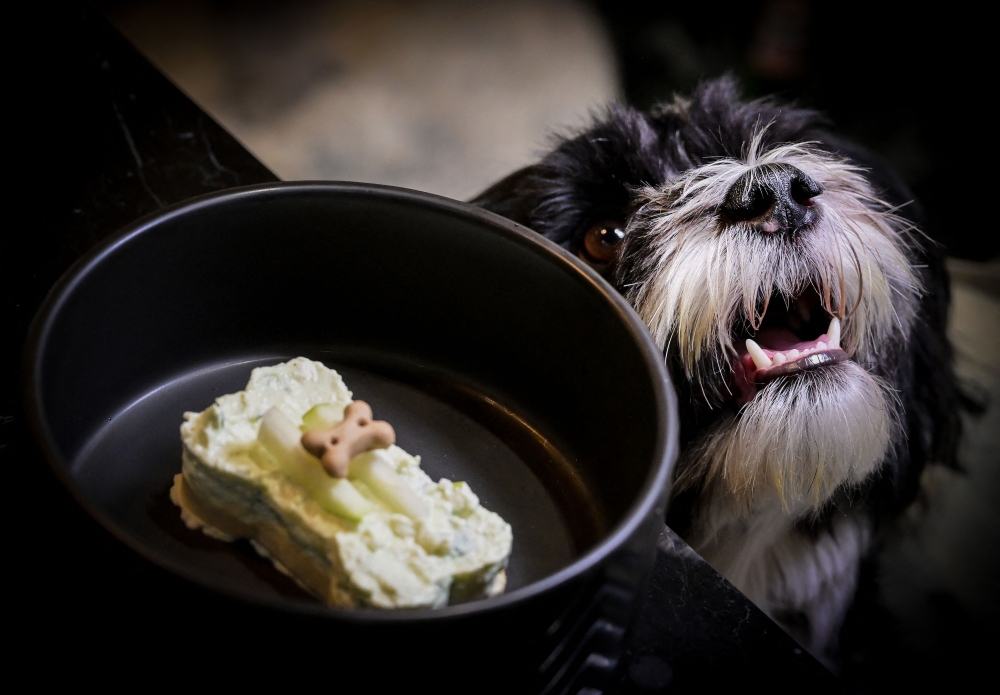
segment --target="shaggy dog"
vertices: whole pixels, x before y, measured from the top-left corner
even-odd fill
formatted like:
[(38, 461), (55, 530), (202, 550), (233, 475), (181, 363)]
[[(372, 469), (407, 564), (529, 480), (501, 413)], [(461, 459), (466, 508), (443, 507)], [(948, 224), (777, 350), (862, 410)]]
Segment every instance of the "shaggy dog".
[(958, 398), (945, 331), (949, 287), (940, 248), (919, 231), (920, 213), (905, 185), (874, 156), (832, 134), (818, 113), (770, 100), (741, 101), (734, 80), (724, 77), (644, 113), (618, 105), (585, 133), (564, 140), (538, 163), (504, 178), (472, 202), (534, 229), (594, 266), (630, 301), (663, 350), (681, 405), (681, 450), (668, 522), (707, 560), (812, 653), (834, 664), (839, 631), (856, 590), (860, 562), (873, 550), (880, 525), (913, 500), (922, 468), (929, 462), (953, 463), (958, 432)]

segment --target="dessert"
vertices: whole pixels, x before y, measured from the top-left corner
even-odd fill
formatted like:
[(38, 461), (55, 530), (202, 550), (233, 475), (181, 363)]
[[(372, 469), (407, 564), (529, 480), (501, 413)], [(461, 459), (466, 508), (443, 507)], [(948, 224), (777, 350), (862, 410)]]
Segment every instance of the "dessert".
[(343, 607), (406, 608), (437, 607), (501, 593), (506, 585), (505, 569), (512, 545), (512, 529), (500, 516), (484, 508), (465, 482), (434, 481), (420, 468), (420, 459), (397, 447), (391, 425), (374, 420), (369, 406), (355, 400), (338, 373), (319, 363), (301, 357), (279, 365), (254, 369), (245, 390), (220, 397), (201, 413), (187, 412), (181, 430), (183, 449), (182, 473), (176, 476), (170, 494), (187, 526), (224, 541), (247, 538), (261, 555), (329, 605)]

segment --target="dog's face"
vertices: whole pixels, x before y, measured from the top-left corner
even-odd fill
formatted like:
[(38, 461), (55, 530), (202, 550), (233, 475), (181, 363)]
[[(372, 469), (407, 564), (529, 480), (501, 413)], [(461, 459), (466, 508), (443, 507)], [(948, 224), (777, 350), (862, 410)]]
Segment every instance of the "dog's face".
[(825, 132), (816, 114), (763, 101), (740, 102), (730, 80), (705, 84), (690, 100), (679, 99), (646, 115), (620, 108), (587, 133), (566, 141), (539, 163), (502, 181), (473, 201), (531, 227), (566, 247), (602, 272), (631, 302), (664, 352), (680, 394), (685, 433), (676, 489), (718, 489), (749, 510), (759, 496), (776, 496), (794, 517), (820, 508), (838, 488), (859, 483), (871, 476), (905, 434), (898, 391), (911, 362), (910, 340), (920, 313), (924, 280), (916, 266), (920, 251), (912, 223), (896, 215), (885, 197), (899, 194), (872, 183), (869, 173)]
[(816, 146), (798, 143), (765, 146), (763, 128), (748, 133), (747, 147), (739, 157), (724, 156), (693, 166), (657, 186), (640, 187), (615, 260), (614, 278), (664, 350), (705, 404), (729, 411), (689, 449), (679, 487), (705, 482), (724, 486), (744, 499), (773, 486), (789, 509), (799, 513), (820, 505), (843, 482), (861, 482), (883, 461), (894, 434), (896, 414), (889, 377), (910, 333), (920, 289), (908, 255), (905, 223), (888, 212), (858, 168)]

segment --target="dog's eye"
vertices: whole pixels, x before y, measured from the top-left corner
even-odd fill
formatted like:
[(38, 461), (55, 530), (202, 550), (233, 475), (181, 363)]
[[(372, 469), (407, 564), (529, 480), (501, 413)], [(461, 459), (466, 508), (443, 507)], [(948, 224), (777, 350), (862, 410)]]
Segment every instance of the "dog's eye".
[(606, 264), (614, 259), (624, 235), (625, 224), (620, 220), (607, 219), (590, 226), (584, 235), (581, 256), (590, 263), (600, 265)]

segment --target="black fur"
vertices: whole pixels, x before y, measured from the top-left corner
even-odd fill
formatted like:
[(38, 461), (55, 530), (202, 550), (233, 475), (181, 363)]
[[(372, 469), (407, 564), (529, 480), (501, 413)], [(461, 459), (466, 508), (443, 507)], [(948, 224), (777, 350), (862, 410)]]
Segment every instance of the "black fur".
[[(866, 169), (868, 180), (881, 196), (919, 229), (928, 223), (908, 188), (880, 158), (832, 134), (825, 119), (816, 112), (768, 99), (741, 101), (735, 82), (728, 77), (701, 84), (682, 109), (657, 107), (645, 114), (625, 106), (612, 106), (598, 123), (582, 134), (563, 140), (539, 162), (508, 176), (471, 201), (533, 229), (578, 255), (588, 226), (606, 219), (628, 220), (636, 186), (661, 184), (686, 170), (720, 157), (740, 157), (756, 128), (768, 124), (765, 145), (809, 141)], [(828, 505), (827, 513), (809, 523), (822, 526), (836, 507), (863, 505), (877, 521), (895, 516), (914, 499), (921, 470), (930, 462), (953, 466), (959, 429), (959, 394), (953, 374), (951, 349), (945, 335), (950, 290), (941, 247), (917, 231), (910, 240), (911, 254), (926, 287), (914, 336), (892, 374), (884, 374), (897, 388), (904, 411), (902, 436), (878, 475), (861, 489), (847, 490)], [(671, 365), (682, 413), (681, 447), (689, 443), (719, 416), (719, 411), (705, 408), (700, 394), (694, 394), (678, 365)], [(671, 504), (668, 522), (683, 535), (690, 520), (692, 498), (681, 496)], [(628, 269), (619, 268), (608, 276), (622, 290), (620, 277), (628, 277)]]

